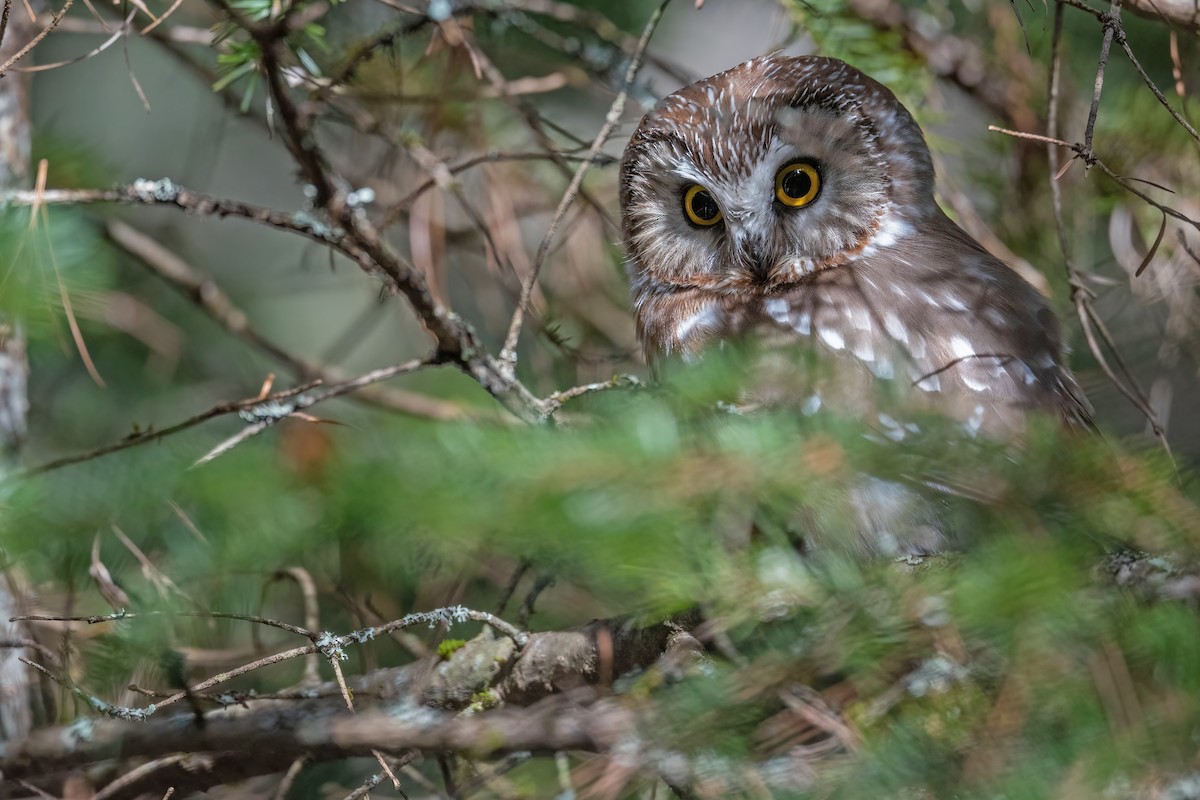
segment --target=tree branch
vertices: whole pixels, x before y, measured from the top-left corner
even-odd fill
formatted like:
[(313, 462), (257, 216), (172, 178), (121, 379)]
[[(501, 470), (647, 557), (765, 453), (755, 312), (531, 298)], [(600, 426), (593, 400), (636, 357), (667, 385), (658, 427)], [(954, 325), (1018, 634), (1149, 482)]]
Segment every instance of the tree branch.
[[(181, 292), (210, 317), (232, 335), (265, 354), (289, 370), (298, 382), (320, 381), (326, 384), (337, 384), (350, 378), (343, 370), (303, 359), (290, 353), (269, 339), (251, 325), (245, 312), (234, 304), (210, 277), (196, 270), (185, 261), (150, 237), (117, 219), (108, 223), (107, 230), (112, 240)], [(512, 422), (514, 418), (502, 412), (492, 413), (484, 409), (473, 409), (453, 402), (403, 390), (372, 387), (355, 392), (355, 399), (382, 408), (418, 417), (447, 421), (468, 419), (481, 422), (504, 423)]]
[[(478, 756), (524, 751), (547, 752), (566, 749), (605, 750), (633, 731), (634, 714), (615, 701), (598, 700), (592, 691), (578, 692), (580, 685), (649, 666), (664, 656), (691, 649), (684, 631), (698, 623), (698, 616), (690, 614), (642, 629), (621, 620), (601, 620), (573, 630), (530, 634), (522, 649), (515, 649), (511, 639), (479, 635), (446, 659), (434, 656), (402, 667), (381, 670), (347, 681), (361, 711), (353, 715), (346, 711), (341, 691), (334, 681), (301, 690), (293, 701), (242, 698), (250, 707), (208, 712), (201, 729), (192, 714), (156, 715), (141, 723), (91, 719), (64, 729), (41, 729), (23, 741), (9, 743), (0, 755), (0, 773), (10, 780), (46, 778), (70, 769), (108, 759), (119, 751), (122, 759), (159, 758), (181, 751), (221, 758), (221, 771), (196, 773), (196, 789), (226, 781), (231, 770), (242, 777), (278, 771), (305, 753), (317, 761), (415, 749), (430, 752), (456, 752)], [(510, 707), (466, 716), (457, 714), (485, 690)], [(139, 782), (138, 791), (166, 788)], [(198, 694), (211, 680), (191, 688)], [(169, 770), (160, 776), (164, 780), (176, 774)]]

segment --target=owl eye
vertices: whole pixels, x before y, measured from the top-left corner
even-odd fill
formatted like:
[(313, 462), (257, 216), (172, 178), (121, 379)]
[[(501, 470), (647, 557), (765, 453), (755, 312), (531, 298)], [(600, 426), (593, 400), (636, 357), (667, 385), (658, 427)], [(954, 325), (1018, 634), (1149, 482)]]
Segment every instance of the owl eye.
[(723, 217), (723, 213), (713, 197), (705, 188), (697, 184), (688, 188), (683, 197), (683, 205), (686, 216), (693, 224), (703, 227), (710, 227), (720, 222)]
[(813, 164), (806, 162), (794, 162), (783, 167), (777, 174), (775, 184), (776, 199), (785, 206), (796, 208), (803, 207), (815, 199), (820, 190), (820, 175)]

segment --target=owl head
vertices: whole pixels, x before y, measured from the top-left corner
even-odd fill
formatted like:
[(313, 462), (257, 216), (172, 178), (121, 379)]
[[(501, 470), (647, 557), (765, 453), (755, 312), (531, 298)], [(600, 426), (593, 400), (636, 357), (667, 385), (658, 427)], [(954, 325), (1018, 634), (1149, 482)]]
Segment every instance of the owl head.
[(703, 288), (717, 292), (774, 291), (843, 264), (898, 233), (917, 227), (920, 215), (935, 212), (932, 162), (919, 127), (890, 90), (843, 62), (829, 57), (763, 56), (677, 91), (645, 116), (631, 138), (621, 163), (620, 198), (630, 277), (639, 304), (648, 294)]

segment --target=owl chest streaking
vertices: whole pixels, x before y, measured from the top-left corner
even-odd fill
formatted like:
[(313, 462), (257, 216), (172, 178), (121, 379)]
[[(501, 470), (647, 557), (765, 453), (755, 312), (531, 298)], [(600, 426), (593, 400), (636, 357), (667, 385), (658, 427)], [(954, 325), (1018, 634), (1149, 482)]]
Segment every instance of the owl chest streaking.
[(691, 359), (718, 342), (753, 338), (768, 341), (779, 354), (803, 346), (839, 367), (841, 387), (788, 385), (792, 403), (840, 403), (861, 394), (854, 381), (901, 381), (914, 398), (959, 418), (971, 430), (1006, 435), (1021, 431), (1029, 410), (1047, 411), (1070, 423), (1087, 423), (1089, 408), (1065, 364), (1056, 319), (1040, 294), (946, 217), (934, 200), (932, 160), (918, 125), (888, 89), (842, 62), (831, 58), (766, 56), (689, 86), (666, 98), (643, 119), (628, 144), (621, 166), (621, 209), (639, 335), (649, 360), (671, 355)]

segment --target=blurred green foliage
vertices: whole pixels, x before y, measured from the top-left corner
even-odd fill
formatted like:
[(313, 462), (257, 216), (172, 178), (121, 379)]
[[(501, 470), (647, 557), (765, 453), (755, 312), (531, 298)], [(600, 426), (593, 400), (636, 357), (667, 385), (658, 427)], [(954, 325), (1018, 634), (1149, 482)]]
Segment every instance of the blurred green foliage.
[(51, 337), (69, 341), (65, 303), (84, 302), (113, 285), (115, 261), (95, 220), (83, 210), (61, 207), (43, 208), (35, 214), (28, 207), (0, 209), (0, 315), (20, 320), (34, 338)]
[[(900, 445), (837, 415), (764, 414), (750, 418), (713, 412), (710, 398), (728, 388), (729, 369), (690, 371), (682, 383), (651, 392), (597, 397), (589, 425), (564, 430), (380, 421), (336, 431), (334, 449), (319, 476), (298, 473), (279, 440), (296, 432), (281, 428), (195, 470), (186, 467), (214, 438), (206, 430), (27, 481), (12, 496), (0, 523), (9, 554), (43, 580), (85, 586), (91, 537), (101, 534), (103, 559), (140, 609), (212, 609), (289, 616), (286, 590), (266, 591), (265, 578), (285, 566), (305, 565), (321, 587), (340, 586), (404, 613), (455, 581), (464, 586), (463, 603), (487, 608), (514, 565), (525, 560), (559, 582), (540, 600), (537, 628), (556, 628), (595, 616), (632, 614), (649, 622), (698, 604), (726, 631), (745, 665), (736, 667), (714, 653), (710, 670), (654, 691), (647, 724), (660, 745), (726, 766), (783, 754), (788, 738), (766, 745), (762, 725), (782, 710), (778, 697), (798, 685), (843, 691), (863, 744), (852, 767), (818, 770), (815, 785), (844, 797), (889, 796), (920, 786), (937, 796), (1050, 796), (1064, 781), (1080, 779), (1094, 792), (1120, 778), (1141, 781), (1186, 762), (1200, 717), (1200, 621), (1188, 607), (1148, 603), (1099, 579), (1096, 565), (1114, 541), (1189, 556), (1200, 542), (1200, 516), (1191, 498), (1179, 492), (1165, 459), (1153, 453), (1121, 453), (1110, 444), (1039, 425), (1021, 454), (966, 435), (932, 417)], [(847, 482), (860, 472), (903, 483), (935, 503), (968, 536), (964, 553), (915, 568), (858, 557)], [(145, 619), (121, 623), (89, 649), (84, 686), (112, 686), (169, 642), (245, 643), (244, 625), (180, 619), (151, 625)], [(183, 592), (158, 595), (128, 553), (104, 531), (114, 524), (133, 537)], [(785, 521), (802, 507), (836, 536), (804, 557)], [(928, 488), (951, 477), (989, 497), (983, 503)], [(285, 685), (297, 676), (294, 666), (250, 679), (257, 689)], [(355, 621), (326, 602), (321, 628), (350, 630)], [(1136, 695), (1111, 696), (1106, 671), (1113, 671)], [(77, 611), (105, 611), (84, 592)], [(385, 663), (401, 658), (393, 646), (379, 644)]]

